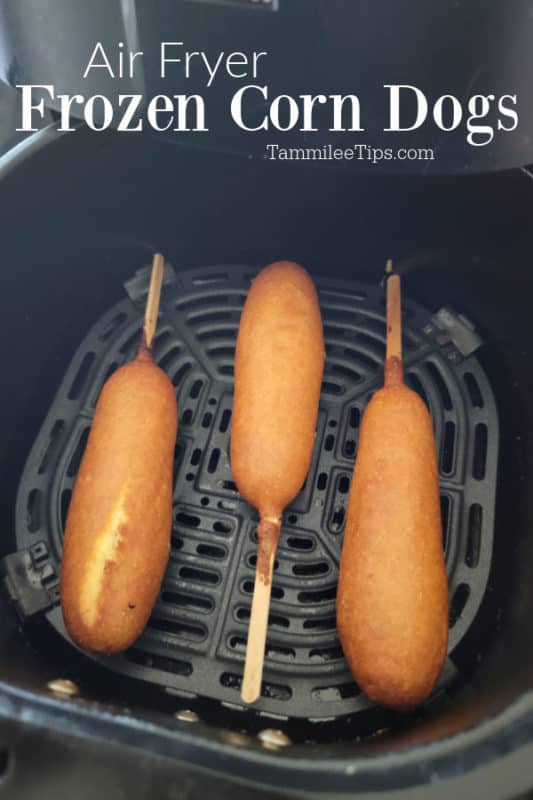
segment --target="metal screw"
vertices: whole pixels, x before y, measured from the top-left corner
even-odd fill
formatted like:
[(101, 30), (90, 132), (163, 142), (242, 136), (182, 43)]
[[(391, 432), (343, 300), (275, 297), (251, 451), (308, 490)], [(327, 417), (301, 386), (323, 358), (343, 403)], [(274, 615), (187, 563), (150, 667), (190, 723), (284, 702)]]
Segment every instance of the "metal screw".
[(79, 694), (79, 689), (77, 685), (69, 679), (58, 679), (52, 680), (47, 683), (47, 688), (56, 694), (73, 697)]
[(288, 746), (292, 744), (291, 740), (280, 730), (276, 729), (266, 729), (259, 732), (258, 737), (265, 748), (270, 749), (276, 749)]
[(190, 710), (181, 710), (176, 712), (174, 716), (181, 721), (192, 722), (196, 722), (200, 721), (199, 716), (194, 711)]

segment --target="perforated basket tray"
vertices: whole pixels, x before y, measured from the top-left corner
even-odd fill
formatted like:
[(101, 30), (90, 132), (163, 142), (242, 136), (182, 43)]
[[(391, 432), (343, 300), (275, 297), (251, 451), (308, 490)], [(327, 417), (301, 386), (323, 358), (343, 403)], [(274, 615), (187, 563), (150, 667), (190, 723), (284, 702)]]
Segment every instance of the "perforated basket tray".
[[(246, 267), (214, 267), (178, 273), (167, 270), (155, 349), (156, 359), (175, 385), (181, 414), (175, 461), (174, 521), (171, 556), (160, 596), (146, 630), (132, 648), (121, 656), (94, 658), (110, 670), (161, 685), (178, 694), (212, 698), (230, 706), (241, 707), (239, 692), (254, 579), (256, 514), (237, 494), (228, 459), (231, 418), (234, 347), (241, 309), (255, 271)], [(367, 710), (371, 705), (354, 683), (343, 658), (335, 627), (335, 595), (346, 504), (357, 443), (359, 420), (369, 397), (382, 382), (385, 330), (383, 289), (318, 277), (327, 352), (327, 359), (312, 466), (304, 487), (284, 517), (274, 577), (262, 696), (254, 708), (266, 715), (324, 720)], [(404, 343), (407, 380), (429, 405), (434, 420), (439, 461), (446, 558), (451, 597), (449, 659), (440, 684), (444, 686), (453, 673), (453, 652), (473, 621), (483, 597), (491, 561), (498, 434), (498, 422), (492, 391), (476, 356), (463, 357), (422, 307), (404, 300)], [(16, 514), (17, 546), (31, 562), (50, 604), (41, 611), (66, 638), (57, 597), (63, 523), (100, 388), (113, 370), (132, 357), (138, 339), (148, 279), (145, 269), (126, 285), (129, 296), (98, 321), (77, 350), (27, 462), (19, 490)]]

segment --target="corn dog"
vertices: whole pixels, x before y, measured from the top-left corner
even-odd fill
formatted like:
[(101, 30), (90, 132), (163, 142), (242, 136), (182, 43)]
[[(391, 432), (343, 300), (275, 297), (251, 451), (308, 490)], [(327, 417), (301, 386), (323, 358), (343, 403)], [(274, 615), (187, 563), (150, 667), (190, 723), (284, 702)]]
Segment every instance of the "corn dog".
[(61, 601), (65, 625), (72, 639), (84, 650), (112, 654), (124, 650), (140, 635), (155, 603), (169, 556), (172, 507), (172, 474), (174, 449), (177, 430), (177, 407), (174, 389), (168, 377), (154, 363), (151, 346), (156, 324), (163, 268), (163, 257), (155, 256), (142, 340), (136, 358), (116, 371), (104, 385), (98, 400), (87, 445), (77, 477), (66, 521), (61, 578)]
[(235, 388), (231, 440), (231, 465), (234, 478), (240, 492), (259, 512), (257, 565), (242, 692), (245, 702), (255, 702), (260, 692), (273, 564), (281, 527), (281, 513), (301, 489), (309, 468), (315, 436), (324, 358), (322, 322), (315, 287), (305, 270), (292, 262), (278, 262), (266, 267), (253, 282), (242, 313), (237, 342), (235, 369)]
[(412, 708), (427, 698), (438, 679), (446, 654), (448, 630), (448, 592), (442, 541), (438, 474), (431, 418), (423, 401), (402, 382), (400, 287), (398, 275), (388, 279), (387, 340), (387, 357), (385, 365), (385, 385), (373, 396), (364, 413), (349, 500), (341, 559), (337, 603), (337, 625), (344, 653), (356, 680), (367, 696), (378, 703), (398, 709)]

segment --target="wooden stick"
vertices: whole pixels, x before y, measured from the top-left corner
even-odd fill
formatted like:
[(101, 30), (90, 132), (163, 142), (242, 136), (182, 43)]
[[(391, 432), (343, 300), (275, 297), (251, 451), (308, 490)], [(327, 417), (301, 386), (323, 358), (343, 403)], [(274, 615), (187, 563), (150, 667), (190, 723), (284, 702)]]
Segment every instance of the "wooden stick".
[(386, 385), (402, 382), (403, 378), (402, 349), (401, 291), (400, 275), (392, 274), (392, 261), (388, 260), (386, 270), (390, 275), (387, 280), (387, 325), (386, 348), (385, 381)]
[(276, 547), (272, 546), (268, 555), (268, 564), (261, 566), (259, 557), (256, 569), (255, 581), (247, 643), (245, 667), (241, 690), (241, 698), (245, 703), (254, 703), (260, 696), (269, 611), (272, 579)]
[(155, 253), (153, 260), (150, 284), (145, 313), (143, 331), (143, 343), (148, 350), (151, 350), (157, 324), (161, 291), (164, 269), (164, 257), (159, 253)]

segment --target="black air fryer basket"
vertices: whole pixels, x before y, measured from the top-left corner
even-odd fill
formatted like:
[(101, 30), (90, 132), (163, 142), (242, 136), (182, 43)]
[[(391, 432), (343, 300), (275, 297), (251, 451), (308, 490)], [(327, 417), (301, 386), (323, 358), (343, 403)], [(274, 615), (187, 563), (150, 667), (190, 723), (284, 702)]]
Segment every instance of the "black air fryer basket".
[[(461, 788), (505, 797), (504, 787), (489, 778), (493, 770), (515, 790), (529, 786), (529, 634), (528, 455), (531, 330), (529, 316), (531, 280), (522, 267), (528, 251), (528, 206), (533, 185), (526, 171), (466, 179), (359, 178), (326, 170), (282, 169), (251, 161), (245, 174), (234, 168), (240, 163), (144, 137), (127, 140), (80, 131), (62, 138), (44, 132), (4, 165), (2, 190), (8, 270), (1, 310), (11, 340), (3, 364), (10, 381), (3, 405), (4, 637), (1, 651), (6, 787), (41, 775), (31, 750), (35, 735), (45, 742), (63, 791), (91, 763), (95, 784), (131, 780), (139, 797), (146, 788), (132, 776), (149, 774), (169, 792), (174, 781), (191, 780), (192, 791), (242, 792), (281, 791), (358, 795), (368, 790), (441, 791), (460, 778)], [(346, 501), (362, 409), (381, 379), (384, 337), (383, 263), (392, 251), (404, 281), (406, 370), (410, 384), (429, 404), (436, 424), (446, 556), (451, 591), (450, 648), (441, 683), (428, 704), (407, 718), (372, 707), (347, 673), (334, 628), (334, 596)], [(66, 639), (57, 602), (62, 523), (97, 395), (106, 376), (131, 356), (141, 321), (150, 257), (157, 244), (168, 256), (155, 355), (176, 386), (181, 422), (176, 449), (172, 555), (161, 595), (145, 633), (129, 652), (111, 659), (84, 657)], [(274, 584), (263, 695), (254, 709), (243, 708), (238, 692), (254, 574), (255, 516), (235, 491), (228, 462), (234, 342), (241, 306), (256, 269), (282, 254), (305, 264), (316, 279), (324, 318), (327, 361), (313, 464), (304, 488), (285, 516)], [(57, 694), (58, 681), (71, 680), (79, 694)], [(20, 238), (17, 227), (31, 219), (31, 236)]]
[[(208, 139), (92, 132), (84, 127), (61, 136), (52, 125), (14, 147), (13, 120), (0, 133), (0, 200), (3, 264), (0, 313), (4, 334), (0, 446), (1, 507), (0, 600), (0, 787), (10, 798), (297, 797), (520, 797), (533, 790), (533, 491), (531, 466), (533, 426), (533, 273), (530, 268), (533, 174), (519, 165), (531, 160), (530, 110), (524, 102), (521, 128), (492, 149), (468, 149), (459, 134), (438, 142), (442, 159), (435, 165), (408, 164), (412, 174), (388, 175), (381, 169), (264, 161), (261, 139), (240, 138), (224, 120)], [(460, 4), (453, 9), (403, 0), (397, 5), (288, 0), (261, 4), (240, 0), (190, 0), (79, 4), (54, 0), (46, 16), (37, 0), (0, 1), (2, 75), (9, 83), (53, 82), (60, 92), (82, 91), (74, 79), (97, 32), (150, 49), (162, 39), (185, 38), (190, 49), (271, 48), (271, 91), (352, 91), (354, 74), (368, 110), (378, 82), (427, 80), (427, 92), (528, 91), (531, 17), (528, 3)], [(335, 593), (348, 493), (364, 406), (381, 383), (385, 336), (383, 266), (391, 256), (403, 279), (405, 377), (431, 409), (437, 442), (445, 552), (450, 591), (449, 650), (441, 681), (426, 704), (406, 716), (375, 707), (362, 693), (347, 669), (335, 630)], [(167, 265), (154, 355), (175, 386), (181, 416), (175, 453), (172, 551), (162, 590), (145, 631), (129, 651), (114, 657), (87, 656), (73, 646), (64, 629), (57, 596), (64, 520), (100, 388), (107, 377), (131, 357), (139, 334), (152, 254), (164, 252)], [(257, 519), (234, 486), (229, 463), (235, 339), (244, 298), (258, 269), (277, 259), (293, 259), (308, 268), (319, 289), (327, 355), (314, 456), (306, 483), (285, 515), (275, 569), (262, 696), (252, 708), (243, 705), (239, 692), (254, 579)], [(161, 88), (149, 61), (142, 83), (148, 93)], [(227, 84), (211, 101), (215, 116), (227, 107)], [(82, 88), (87, 95), (112, 88), (92, 77)], [(172, 81), (162, 89), (171, 93), (184, 88)]]
[[(143, 636), (123, 655), (96, 659), (106, 668), (159, 686), (185, 699), (210, 698), (245, 714), (242, 725), (250, 724), (249, 716), (283, 721), (312, 737), (313, 727), (322, 722), (323, 734), (338, 720), (361, 731), (373, 730), (377, 712), (353, 682), (336, 634), (335, 597), (345, 512), (362, 410), (382, 379), (385, 339), (383, 292), (381, 287), (331, 279), (318, 279), (327, 355), (314, 456), (304, 487), (286, 512), (275, 571), (262, 698), (249, 713), (239, 697), (256, 562), (256, 514), (238, 494), (229, 465), (234, 349), (241, 307), (256, 269), (216, 266), (178, 273), (168, 269), (154, 355), (175, 386), (181, 416), (175, 455), (172, 551), (160, 598)], [(474, 352), (482, 344), (469, 323), (446, 308), (435, 315), (413, 304), (404, 303), (406, 378), (430, 406), (435, 424), (441, 474), (441, 503), (451, 602), (450, 611), (449, 660), (438, 689), (448, 686), (456, 677), (454, 653), (467, 635), (484, 597), (491, 563), (498, 441), (498, 421), (493, 393)], [(6, 582), (12, 600), (25, 620), (40, 612), (66, 638), (58, 597), (62, 533), (72, 489), (102, 383), (121, 364), (135, 356), (150, 275), (145, 271), (126, 285), (128, 297), (105, 314), (76, 352), (29, 458), (18, 493), (16, 516), (18, 552), (5, 560)]]

